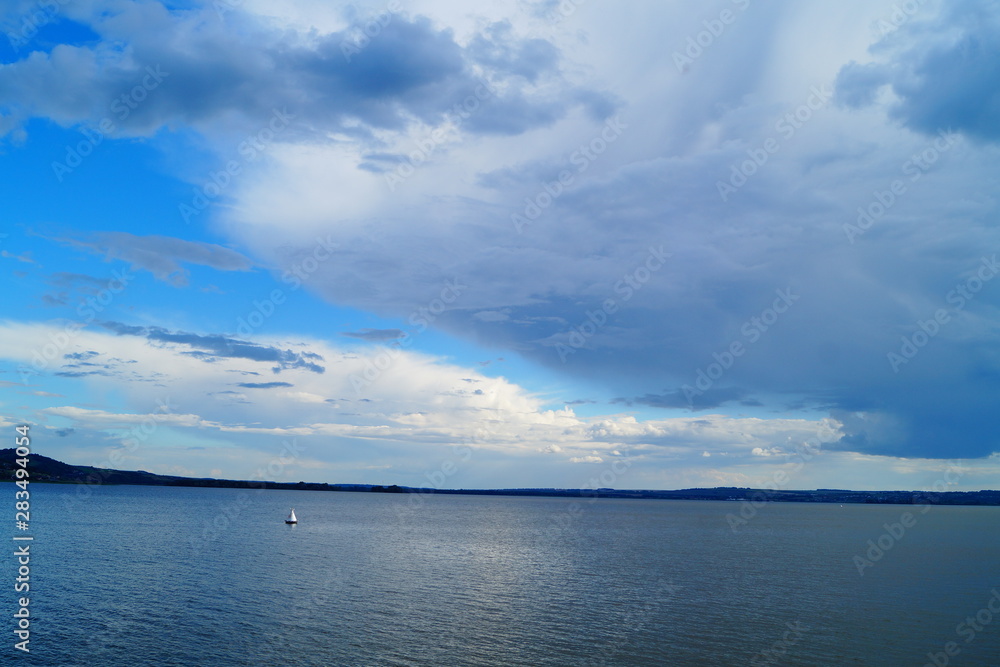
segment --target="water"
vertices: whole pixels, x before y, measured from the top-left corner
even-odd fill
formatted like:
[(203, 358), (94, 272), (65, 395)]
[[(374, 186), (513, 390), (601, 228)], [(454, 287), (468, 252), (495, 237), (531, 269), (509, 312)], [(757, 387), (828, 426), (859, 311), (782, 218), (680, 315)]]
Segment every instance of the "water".
[[(936, 652), (939, 663), (964, 666), (1000, 664), (1000, 616), (987, 609), (994, 588), (1000, 590), (1000, 508), (887, 506), (768, 504), (734, 533), (725, 517), (740, 510), (739, 503), (446, 496), (105, 486), (71, 504), (78, 487), (32, 484), (31, 655), (13, 650), (12, 621), (8, 621), (2, 664), (64, 665), (922, 665)], [(880, 538), (889, 548), (860, 575), (856, 561)], [(908, 510), (916, 521), (897, 538), (887, 531)], [(3, 581), (14, 581), (14, 558), (8, 555), (0, 564)], [(14, 613), (13, 585), (2, 584), (4, 606)], [(299, 525), (284, 525), (289, 506), (296, 509)], [(14, 498), (13, 484), (0, 484), (0, 497)], [(958, 625), (971, 615), (976, 628)]]

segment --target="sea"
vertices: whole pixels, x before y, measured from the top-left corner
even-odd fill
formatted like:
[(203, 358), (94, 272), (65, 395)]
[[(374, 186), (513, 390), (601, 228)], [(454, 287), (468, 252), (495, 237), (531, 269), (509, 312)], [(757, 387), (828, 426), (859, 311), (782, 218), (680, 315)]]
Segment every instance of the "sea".
[[(29, 529), (14, 528), (14, 484), (2, 483), (0, 497), (9, 497), (10, 526), (0, 572), (5, 628), (0, 665), (344, 666), (799, 665), (1000, 666), (1000, 508), (979, 507), (727, 502), (292, 491), (130, 486), (31, 485)], [(15, 648), (19, 597), (28, 597), (30, 653)], [(29, 593), (14, 592), (19, 566), (15, 550), (29, 544)], [(283, 523), (293, 506), (300, 523)]]

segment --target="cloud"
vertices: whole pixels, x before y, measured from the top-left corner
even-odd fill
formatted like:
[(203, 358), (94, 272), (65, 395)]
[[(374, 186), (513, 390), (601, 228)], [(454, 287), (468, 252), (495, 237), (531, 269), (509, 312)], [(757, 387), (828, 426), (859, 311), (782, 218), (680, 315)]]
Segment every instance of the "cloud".
[(14, 259), (20, 262), (38, 266), (38, 262), (33, 259), (30, 252), (27, 251), (19, 255), (11, 253), (6, 250), (2, 250), (0, 253), (0, 257), (7, 259)]
[[(957, 108), (925, 123), (916, 107), (906, 112), (920, 132), (898, 127), (888, 116), (898, 100), (871, 90), (885, 71), (914, 84), (912, 101), (931, 96), (939, 69), (918, 69), (955, 50), (951, 37), (984, 31), (958, 15), (927, 19), (933, 28), (953, 25), (941, 39), (928, 35), (917, 17), (892, 34), (892, 50), (876, 50), (877, 66), (849, 86), (841, 76), (837, 94), (874, 107), (866, 114), (831, 103), (832, 84), (847, 63), (864, 59), (864, 48), (847, 28), (825, 35), (832, 49), (804, 73), (788, 55), (805, 49), (802, 39), (834, 18), (831, 9), (817, 6), (793, 19), (787, 4), (750, 14), (698, 61), (688, 75), (664, 79), (655, 103), (639, 83), (614, 88), (631, 103), (619, 111), (623, 131), (610, 143), (611, 129), (583, 115), (558, 122), (545, 132), (452, 147), (442, 160), (431, 160), (389, 197), (378, 174), (359, 174), (349, 197), (308, 176), (316, 168), (296, 169), (292, 152), (263, 180), (238, 194), (242, 207), (222, 216), (248, 246), (275, 265), (289, 268), (311, 247), (313, 230), (329, 230), (337, 260), (323, 263), (305, 286), (331, 303), (405, 319), (428, 312), (449, 279), (466, 286), (448, 303), (426, 324), (489, 347), (505, 348), (572, 381), (598, 381), (623, 403), (658, 409), (763, 413), (793, 405), (812, 413), (865, 415), (844, 427), (842, 448), (869, 454), (924, 457), (982, 457), (1000, 449), (1000, 423), (991, 402), (999, 387), (995, 281), (957, 308), (948, 299), (1000, 246), (994, 223), (1000, 208), (991, 193), (997, 165), (991, 147), (980, 142), (991, 131), (973, 118), (997, 87), (973, 85), (992, 71), (992, 61), (980, 59), (994, 42), (984, 35), (967, 79), (969, 95), (955, 91), (949, 99)], [(941, 308), (951, 319), (911, 362), (895, 370), (887, 360)], [(636, 25), (610, 11), (595, 13), (587, 25), (611, 32)], [(885, 210), (860, 238), (844, 232), (872, 205)], [(928, 134), (939, 121), (965, 132), (943, 150)], [(858, 25), (870, 25), (884, 8), (856, 5)], [(905, 191), (886, 209), (879, 201), (898, 179)], [(718, 189), (735, 174), (746, 181), (726, 200)], [(751, 160), (770, 140), (779, 147), (762, 166)], [(332, 151), (324, 156), (331, 165), (351, 162)], [(603, 148), (592, 160), (583, 153), (592, 144)], [(775, 305), (781, 294), (795, 294), (795, 300)], [(513, 216), (529, 221), (518, 229)]]
[(842, 104), (857, 108), (872, 105), (883, 87), (890, 88), (896, 99), (889, 105), (889, 115), (913, 130), (931, 135), (947, 129), (964, 133), (975, 140), (995, 143), (1000, 141), (1000, 15), (994, 2), (961, 1), (943, 4), (934, 18), (910, 20), (870, 48), (877, 61), (863, 64), (852, 62), (841, 69), (837, 79), (837, 97)]
[(122, 336), (138, 336), (153, 342), (179, 345), (191, 348), (181, 353), (209, 363), (224, 358), (239, 358), (276, 364), (271, 370), (276, 373), (288, 369), (300, 368), (316, 373), (323, 373), (325, 368), (315, 362), (323, 360), (322, 356), (310, 351), (299, 352), (268, 346), (220, 335), (202, 335), (184, 332), (171, 332), (160, 327), (133, 326), (115, 322), (100, 322), (100, 326)]
[[(54, 406), (25, 415), (26, 420), (65, 434), (51, 440), (45, 454), (76, 463), (97, 464), (141, 430), (144, 436), (120, 466), (168, 473), (176, 461), (178, 446), (183, 447), (188, 474), (207, 475), (214, 468), (225, 469), (227, 477), (250, 478), (278, 456), (288, 462), (281, 478), (421, 485), (436, 461), (457, 461), (456, 486), (495, 487), (503, 476), (521, 470), (520, 485), (583, 488), (593, 473), (580, 472), (577, 465), (605, 463), (626, 454), (632, 465), (614, 485), (619, 488), (679, 488), (735, 483), (759, 485), (773, 478), (773, 465), (781, 465), (808, 440), (817, 454), (795, 477), (795, 488), (815, 488), (832, 474), (859, 488), (884, 488), (890, 475), (899, 488), (917, 488), (940, 477), (940, 462), (910, 458), (901, 470), (902, 459), (861, 455), (834, 450), (842, 428), (835, 420), (733, 418), (722, 415), (642, 420), (620, 413), (584, 418), (568, 410), (549, 410), (526, 390), (503, 379), (480, 376), (477, 371), (404, 350), (360, 398), (349, 378), (361, 374), (373, 358), (313, 340), (287, 343), (318, 350), (339, 371), (319, 375), (304, 369), (288, 370), (300, 392), (251, 392), (234, 401), (229, 372), (261, 363), (235, 357), (203, 365), (173, 346), (151, 347), (142, 339), (83, 329), (66, 351), (70, 354), (89, 351), (140, 358), (139, 372), (81, 378), (91, 396), (117, 395), (126, 400), (121, 407)], [(0, 323), (0, 358), (31, 359), (29, 340), (47, 339), (58, 327)], [(985, 485), (995, 463), (974, 464), (967, 483)], [(471, 377), (485, 390), (481, 395), (462, 390)], [(727, 469), (707, 467), (722, 458)], [(289, 446), (300, 454), (285, 459)]]
[(355, 332), (341, 332), (342, 336), (375, 342), (382, 342), (400, 339), (407, 334), (399, 329), (362, 329)]
[[(267, 362), (238, 357), (221, 357), (211, 365), (195, 361), (180, 344), (150, 346), (146, 337), (84, 329), (65, 349), (70, 356), (96, 350), (101, 358), (118, 355), (141, 359), (137, 369), (111, 368), (108, 375), (79, 377), (97, 396), (114, 387), (126, 398), (129, 408), (87, 408), (68, 405), (45, 408), (34, 417), (56, 427), (77, 429), (64, 440), (82, 439), (89, 433), (99, 443), (152, 419), (159, 427), (143, 446), (153, 452), (172, 443), (208, 440), (225, 449), (235, 447), (267, 452), (289, 438), (301, 438), (311, 458), (331, 463), (357, 457), (368, 465), (382, 465), (381, 461), (407, 462), (419, 478), (426, 463), (468, 446), (474, 450), (482, 486), (497, 472), (494, 463), (508, 465), (512, 460), (538, 462), (537, 482), (580, 487), (586, 480), (577, 480), (571, 464), (604, 460), (627, 448), (652, 473), (667, 461), (701, 461), (701, 451), (736, 450), (748, 458), (753, 447), (771, 447), (816, 436), (825, 442), (836, 438), (838, 425), (829, 421), (732, 419), (721, 416), (640, 421), (629, 415), (579, 416), (569, 409), (547, 410), (541, 400), (508, 380), (483, 376), (477, 371), (404, 349), (360, 395), (352, 377), (359, 378), (378, 353), (341, 350), (322, 342), (301, 340), (267, 347), (316, 350), (337, 371), (319, 374), (298, 366), (285, 370), (297, 391), (233, 393), (230, 371), (251, 369)], [(0, 324), (0, 354), (31, 360), (30, 339), (45, 339), (56, 327)], [(470, 378), (481, 391), (468, 391)], [(403, 475), (393, 481), (415, 483)]]
[(70, 305), (71, 301), (81, 299), (74, 292), (90, 295), (98, 295), (101, 290), (119, 286), (115, 277), (103, 279), (84, 274), (65, 272), (56, 272), (47, 278), (46, 282), (60, 291), (54, 293), (44, 294), (40, 297), (45, 305), (51, 307), (57, 307)]
[(614, 399), (613, 403), (623, 403), (627, 405), (637, 404), (665, 408), (686, 408), (694, 410), (702, 410), (716, 408), (726, 404), (739, 401), (749, 394), (747, 390), (735, 387), (728, 387), (712, 388), (700, 392), (697, 387), (690, 387), (686, 392), (682, 389), (662, 394), (648, 394), (644, 396), (630, 399), (619, 398)]
[(63, 355), (63, 358), (72, 360), (81, 361), (86, 361), (95, 357), (100, 356), (98, 352), (91, 350), (86, 350), (88, 351), (73, 353), (68, 353)]
[(265, 383), (238, 383), (238, 386), (245, 388), (260, 389), (267, 389), (283, 387), (293, 387), (293, 384), (285, 382), (269, 382)]
[(89, 293), (96, 293), (107, 286), (107, 279), (102, 279), (88, 275), (76, 273), (59, 271), (52, 274), (47, 280), (50, 285), (62, 289), (75, 289)]
[(84, 408), (73, 406), (60, 406), (42, 409), (40, 413), (68, 418), (79, 424), (102, 427), (119, 427), (143, 423), (152, 420), (157, 422), (195, 426), (202, 425), (202, 421), (194, 414), (179, 414), (163, 412), (139, 414), (133, 413), (115, 413), (103, 410)]
[(507, 313), (498, 311), (481, 311), (473, 314), (473, 317), (484, 322), (497, 322), (509, 320), (509, 316)]
[[(355, 38), (370, 17), (359, 14), (340, 30), (297, 29), (239, 9), (230, 10), (222, 21), (213, 7), (172, 11), (159, 2), (121, 3), (112, 13), (88, 4), (64, 8), (68, 16), (101, 36), (97, 44), (57, 45), (48, 52), (36, 51), (0, 70), (0, 106), (7, 109), (6, 132), (12, 131), (28, 116), (44, 116), (64, 125), (95, 125), (104, 117), (113, 122), (116, 136), (151, 135), (161, 128), (181, 124), (204, 127), (227, 123), (249, 129), (271, 116), (275, 107), (287, 107), (296, 119), (295, 134), (319, 140), (336, 133), (372, 140), (377, 129), (400, 129), (414, 122), (437, 126), (487, 79), (495, 90), (488, 109), (462, 126), (468, 133), (517, 134), (552, 123), (580, 105), (596, 113), (609, 112), (613, 105), (598, 92), (569, 83), (558, 69), (559, 51), (546, 39), (522, 37), (503, 21), (487, 25), (466, 45), (460, 44), (450, 29), (437, 27), (428, 17), (393, 14), (377, 36), (358, 49)], [(147, 89), (140, 103), (114, 105), (114, 101), (143, 84)]]
[[(61, 242), (97, 255), (103, 255), (106, 260), (117, 259), (129, 262), (133, 269), (149, 271), (158, 279), (179, 287), (188, 285), (189, 271), (182, 265), (191, 264), (206, 266), (222, 271), (251, 271), (254, 266), (252, 261), (234, 250), (213, 244), (162, 236), (139, 236), (124, 232), (99, 232), (91, 235), (87, 240), (57, 239)], [(108, 282), (76, 274), (59, 273), (54, 275), (52, 280), (59, 285), (85, 284), (89, 289), (104, 288)]]

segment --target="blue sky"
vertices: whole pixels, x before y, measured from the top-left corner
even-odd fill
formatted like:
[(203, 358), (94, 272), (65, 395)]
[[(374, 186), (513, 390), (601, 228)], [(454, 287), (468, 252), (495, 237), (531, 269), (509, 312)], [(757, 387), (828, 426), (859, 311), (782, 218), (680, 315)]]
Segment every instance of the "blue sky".
[(31, 423), (38, 452), (73, 463), (199, 476), (470, 487), (677, 488), (726, 485), (792, 488), (931, 489), (954, 464), (964, 472), (948, 489), (996, 488), (1000, 467), (1000, 351), (997, 205), (1000, 128), (1000, 10), (995, 2), (630, 2), (628, 7), (585, 0), (500, 2), (479, 6), (431, 0), (411, 2), (38, 0), (5, 2), (0, 17), (0, 146), (4, 210), (0, 241), (0, 270), (7, 284), (0, 320), (0, 414), (4, 424)]

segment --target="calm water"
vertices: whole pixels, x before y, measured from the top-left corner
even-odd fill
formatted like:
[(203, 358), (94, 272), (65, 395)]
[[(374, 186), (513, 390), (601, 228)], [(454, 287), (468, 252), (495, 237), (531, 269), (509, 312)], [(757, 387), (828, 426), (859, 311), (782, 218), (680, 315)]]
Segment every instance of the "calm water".
[[(572, 500), (462, 496), (412, 497), (380, 494), (129, 487), (100, 487), (88, 498), (66, 503), (76, 487), (32, 485), (32, 654), (14, 651), (10, 620), (2, 649), (3, 664), (62, 665), (926, 665), (929, 651), (951, 665), (1000, 665), (1000, 617), (987, 609), (994, 588), (1000, 590), (1000, 508), (936, 507), (922, 515), (912, 507), (769, 504), (735, 534), (725, 519), (739, 503), (605, 500), (574, 505)], [(880, 538), (892, 547), (861, 576), (854, 560)], [(908, 510), (917, 520), (897, 539), (883, 534)], [(3, 581), (13, 582), (15, 561), (8, 555), (0, 566)], [(2, 584), (7, 618), (14, 610), (12, 585)], [(301, 523), (290, 527), (282, 521), (293, 505)], [(0, 497), (14, 498), (14, 486), (0, 483)], [(942, 651), (954, 641), (960, 653), (949, 658)], [(975, 627), (958, 625), (979, 614)]]

